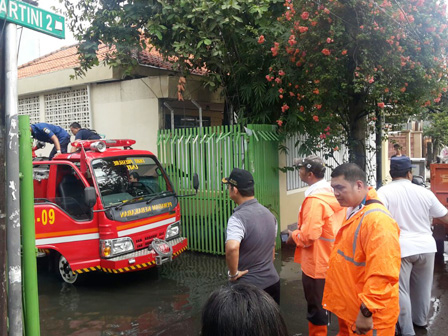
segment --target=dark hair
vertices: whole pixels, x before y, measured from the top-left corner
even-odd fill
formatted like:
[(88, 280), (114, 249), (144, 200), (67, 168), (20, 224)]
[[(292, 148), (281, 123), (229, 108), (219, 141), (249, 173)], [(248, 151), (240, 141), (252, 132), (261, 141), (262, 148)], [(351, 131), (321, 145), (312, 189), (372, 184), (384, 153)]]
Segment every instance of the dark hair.
[(412, 172), (412, 169), (408, 169), (404, 170), (390, 170), (390, 174), (392, 178), (408, 177), (407, 176), (407, 174), (410, 172)]
[(393, 146), (394, 148), (398, 148), (401, 149), (401, 145), (397, 143), (396, 142)]
[[(238, 187), (238, 192), (239, 192), (241, 196), (246, 197), (250, 197), (254, 196), (254, 186), (250, 186), (250, 187), (243, 189), (239, 189)], [(230, 188), (236, 188), (233, 185), (229, 184)]]
[(367, 181), (366, 174), (357, 164), (353, 163), (345, 163), (335, 168), (331, 175), (332, 178), (342, 176), (344, 176), (344, 179), (352, 183), (353, 184), (358, 180), (362, 181), (365, 185), (367, 185)]
[(324, 169), (319, 171), (319, 170), (311, 168), (312, 169), (308, 169), (305, 165), (304, 167), (307, 172), (309, 172), (313, 173), (313, 174), (316, 178), (320, 179), (324, 178), (325, 174), (325, 167)]
[(80, 129), (81, 129), (81, 125), (77, 122), (72, 122), (74, 123), (71, 123), (69, 127), (71, 128)]
[(131, 176), (136, 179), (139, 180), (140, 176), (137, 172), (132, 172), (128, 175), (131, 177)]
[(264, 291), (252, 285), (246, 284), (235, 284), (235, 285), (223, 287), (213, 292), (209, 297), (202, 310), (202, 336), (287, 336), (288, 334), (285, 322), (280, 313), (279, 307), (273, 299)]

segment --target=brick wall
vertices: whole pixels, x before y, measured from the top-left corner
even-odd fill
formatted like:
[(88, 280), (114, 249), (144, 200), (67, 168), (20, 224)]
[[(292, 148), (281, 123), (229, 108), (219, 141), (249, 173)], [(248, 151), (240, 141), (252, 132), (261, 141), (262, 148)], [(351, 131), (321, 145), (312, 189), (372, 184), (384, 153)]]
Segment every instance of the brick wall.
[(407, 151), (407, 143), (408, 135), (405, 133), (400, 133), (396, 135), (389, 135), (388, 158), (395, 154), (394, 145), (396, 143), (398, 143), (402, 148), (402, 152), (404, 155)]

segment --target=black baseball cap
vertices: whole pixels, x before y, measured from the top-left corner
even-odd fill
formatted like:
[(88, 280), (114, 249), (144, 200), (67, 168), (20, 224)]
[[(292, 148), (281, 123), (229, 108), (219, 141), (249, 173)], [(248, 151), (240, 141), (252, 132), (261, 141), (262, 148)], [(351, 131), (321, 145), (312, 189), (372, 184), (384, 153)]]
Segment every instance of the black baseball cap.
[(313, 172), (313, 173), (317, 174), (325, 172), (326, 167), (324, 161), (319, 157), (315, 155), (311, 155), (305, 158), (295, 158), (293, 164), (295, 166), (300, 168), (301, 167), (305, 167), (307, 171)]
[(222, 183), (227, 184), (229, 184), (241, 190), (247, 189), (254, 186), (254, 180), (252, 174), (248, 171), (243, 169), (235, 168), (234, 168), (231, 173), (229, 177), (225, 177), (222, 179)]
[(417, 166), (413, 165), (412, 164), (410, 158), (406, 156), (394, 156), (396, 157), (391, 157), (390, 166), (390, 170), (393, 171), (403, 171), (410, 170), (415, 167)]

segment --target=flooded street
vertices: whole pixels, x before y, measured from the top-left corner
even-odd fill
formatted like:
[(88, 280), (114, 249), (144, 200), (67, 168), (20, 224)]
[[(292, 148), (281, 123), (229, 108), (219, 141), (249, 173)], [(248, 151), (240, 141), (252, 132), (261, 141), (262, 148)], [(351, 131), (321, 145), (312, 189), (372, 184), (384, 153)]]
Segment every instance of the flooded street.
[[(141, 272), (117, 275), (98, 273), (91, 273), (84, 284), (74, 286), (63, 283), (45, 269), (39, 269), (39, 289), (41, 336), (141, 336), (152, 335), (179, 336), (199, 335), (201, 307), (210, 293), (215, 289), (227, 283), (225, 258), (200, 253), (186, 252), (172, 263), (159, 268)], [(281, 310), (287, 324), (290, 335), (307, 335), (306, 307), (300, 279), (300, 266), (293, 262), (293, 249), (284, 248), (278, 252), (275, 263), (281, 277)], [(447, 253), (444, 258), (437, 258), (433, 292), (433, 305), (428, 331), (423, 332), (419, 331), (416, 335), (429, 335), (440, 336), (448, 334), (448, 278)], [(328, 335), (337, 335), (337, 320), (333, 316), (333, 322)]]

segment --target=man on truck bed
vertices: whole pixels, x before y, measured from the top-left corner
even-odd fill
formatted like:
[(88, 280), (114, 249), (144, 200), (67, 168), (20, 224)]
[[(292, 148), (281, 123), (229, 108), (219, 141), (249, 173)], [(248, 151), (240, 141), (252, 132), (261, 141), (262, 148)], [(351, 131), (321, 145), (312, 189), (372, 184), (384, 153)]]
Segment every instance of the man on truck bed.
[(30, 125), (32, 137), (40, 141), (54, 144), (54, 147), (50, 153), (49, 160), (50, 160), (57, 154), (63, 153), (67, 153), (67, 147), (70, 141), (70, 137), (68, 133), (64, 129), (59, 126), (54, 125), (46, 123), (38, 123)]
[[(101, 136), (94, 130), (83, 128), (81, 128), (81, 125), (77, 122), (72, 122), (74, 123), (70, 124), (70, 129), (74, 136), (75, 134), (75, 141), (78, 140), (97, 140), (101, 139)], [(76, 147), (72, 147), (71, 152), (76, 152), (77, 148)]]
[(401, 264), (399, 283), (399, 294), (400, 312), (398, 323), (403, 336), (415, 335), (414, 326), (426, 328), (428, 313), (429, 313), (436, 247), (435, 241), (432, 235), (430, 217), (437, 218), (448, 224), (448, 211), (431, 191), (412, 183), (412, 166), (409, 156), (391, 157), (390, 172), (393, 181), (378, 190), (378, 196), (397, 222), (400, 228)]
[[(80, 140), (100, 140), (101, 136), (94, 130), (83, 128), (81, 128), (81, 126), (78, 122), (74, 122), (69, 126), (73, 135), (75, 135), (75, 141)], [(73, 147), (72, 145), (71, 152), (75, 152), (80, 148)]]

